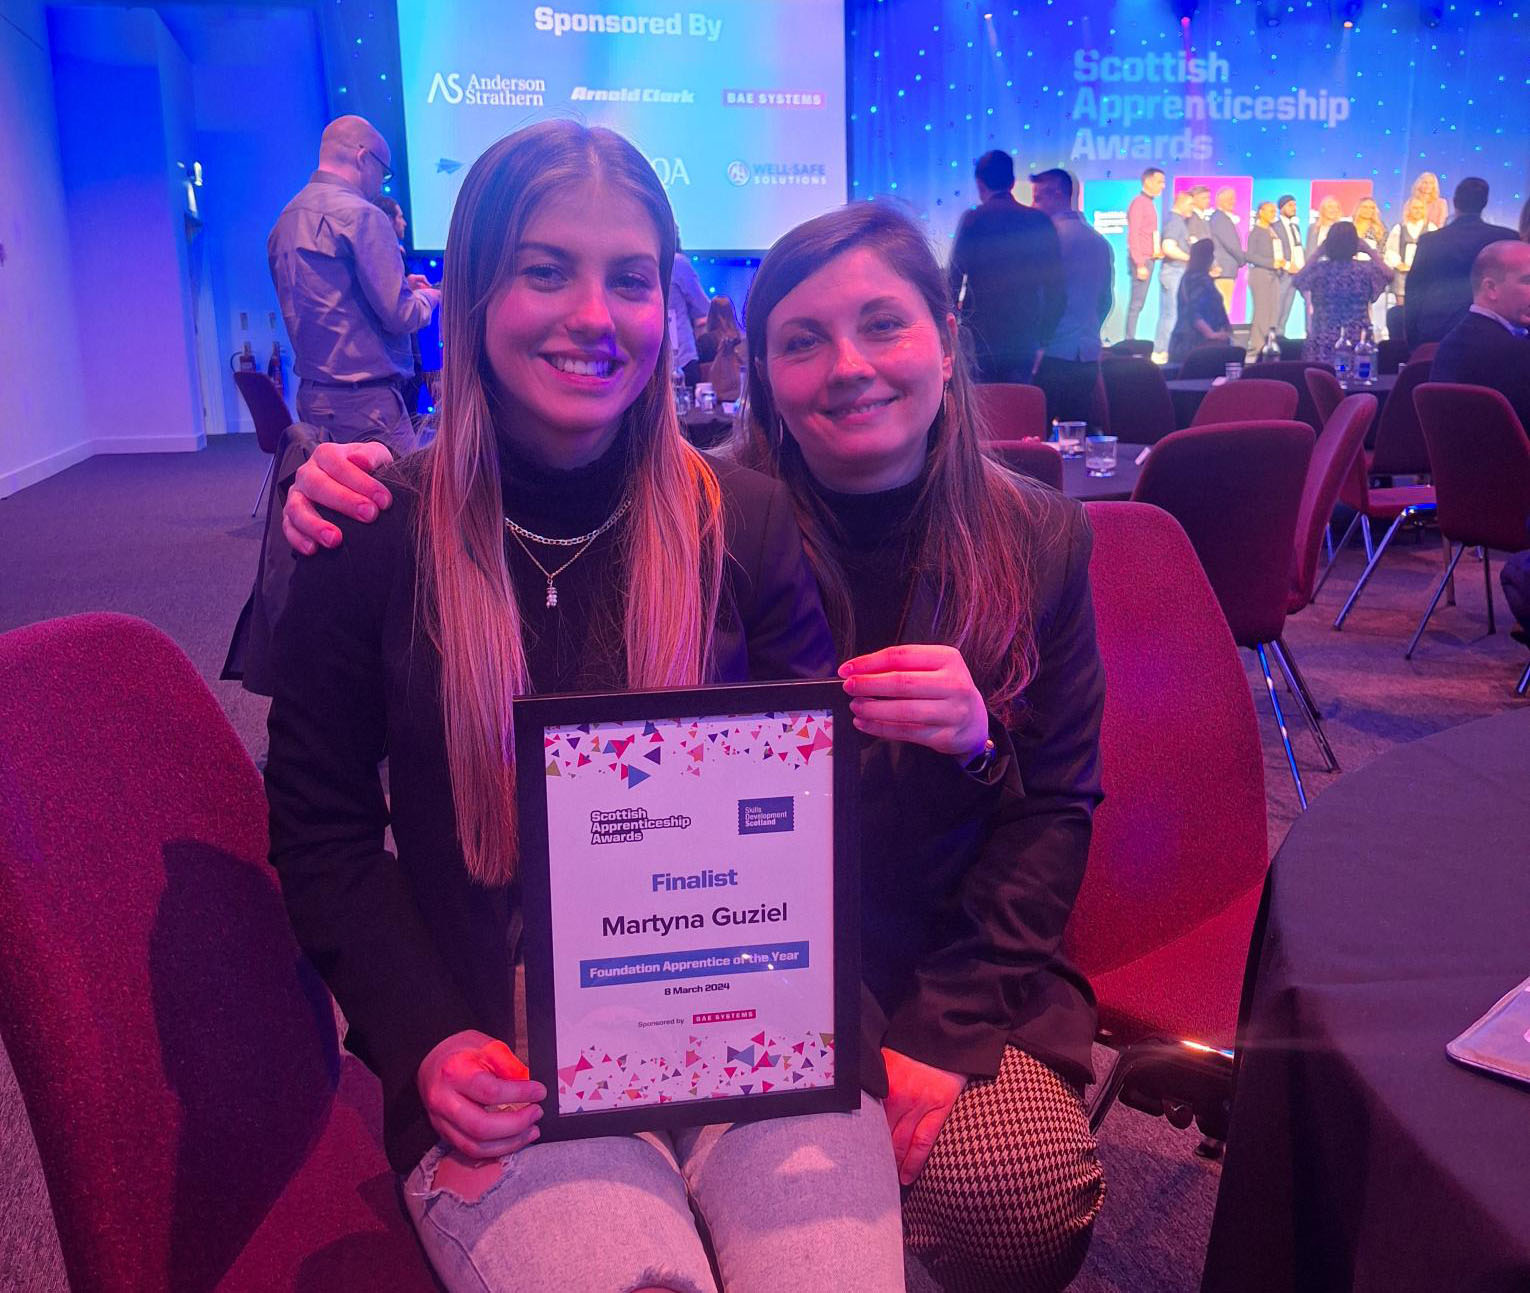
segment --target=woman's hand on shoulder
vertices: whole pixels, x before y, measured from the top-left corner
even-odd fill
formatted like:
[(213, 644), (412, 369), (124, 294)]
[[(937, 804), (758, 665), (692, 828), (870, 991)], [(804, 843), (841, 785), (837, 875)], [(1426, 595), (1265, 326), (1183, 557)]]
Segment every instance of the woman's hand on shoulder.
[(901, 644), (847, 660), (838, 671), (850, 700), (855, 726), (867, 735), (923, 745), (967, 763), (982, 753), (990, 730), (986, 705), (959, 651), (941, 644)]
[(341, 531), (318, 515), (316, 504), (363, 522), (375, 521), (379, 511), (391, 505), (391, 493), (372, 477), (393, 460), (391, 452), (379, 442), (364, 441), (351, 443), (329, 442), (319, 444), (307, 461), (299, 467), (288, 493), (282, 516), (282, 531), (290, 547), (302, 555), (312, 555), (319, 545), (332, 548), (341, 543)]
[(957, 1099), (967, 1084), (967, 1076), (925, 1064), (884, 1046), (882, 1053), (888, 1076), (889, 1094), (884, 1104), (901, 1185), (909, 1186), (917, 1179)]
[(429, 1119), (439, 1136), (461, 1155), (472, 1160), (497, 1158), (524, 1148), (538, 1139), (539, 1102), (546, 1098), (546, 1087), (530, 1079), (525, 1064), (502, 1042), (476, 1031), (468, 1030), (448, 1036), (427, 1055), (418, 1068), (417, 1087)]

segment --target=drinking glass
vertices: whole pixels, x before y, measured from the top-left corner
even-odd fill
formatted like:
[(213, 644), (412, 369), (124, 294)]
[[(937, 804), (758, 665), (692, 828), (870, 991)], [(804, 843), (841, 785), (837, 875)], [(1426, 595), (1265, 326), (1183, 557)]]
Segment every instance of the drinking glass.
[(1086, 473), (1092, 477), (1110, 477), (1116, 472), (1118, 449), (1118, 437), (1107, 435), (1091, 435), (1085, 438), (1084, 458)]
[(1054, 432), (1059, 451), (1064, 458), (1077, 458), (1082, 452), (1082, 444), (1088, 424), (1083, 421), (1069, 421), (1053, 420)]
[(1226, 364), (1224, 368), (1224, 375), (1226, 380), (1231, 381), (1237, 380), (1241, 378), (1244, 366), (1240, 363), (1232, 362)]

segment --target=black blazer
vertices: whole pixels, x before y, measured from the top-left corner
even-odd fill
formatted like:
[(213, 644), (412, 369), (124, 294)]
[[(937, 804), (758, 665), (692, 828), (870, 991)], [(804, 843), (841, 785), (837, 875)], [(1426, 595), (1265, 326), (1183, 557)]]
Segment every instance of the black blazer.
[[(1468, 311), (1441, 341), (1430, 370), (1430, 381), (1469, 384), (1490, 387), (1501, 392), (1514, 408), (1523, 427), (1530, 433), (1530, 338), (1515, 336), (1493, 319)], [(1410, 281), (1409, 296), (1414, 290)]]
[(980, 373), (992, 364), (1005, 365), (1026, 362), (1050, 339), (1063, 312), (1066, 300), (1060, 241), (1052, 221), (1045, 214), (1007, 197), (994, 197), (964, 214), (958, 226), (948, 267), (954, 301), (960, 294), (964, 277), (967, 289), (961, 310), (962, 321), (972, 334)]
[(1470, 271), (1478, 253), (1491, 242), (1518, 238), (1515, 230), (1484, 222), (1480, 216), (1458, 215), (1442, 229), (1422, 234), (1418, 240), (1412, 268), (1407, 276), (1407, 288), (1404, 300), (1406, 332), (1410, 346), (1441, 340), (1471, 304)]
[[(408, 1172), (437, 1139), (415, 1089), (418, 1065), (438, 1042), (457, 1031), (476, 1029), (515, 1045), (511, 983), (518, 896), (514, 886), (486, 887), (469, 880), (457, 838), (439, 696), (440, 657), (414, 623), (416, 556), (412, 528), (422, 454), (386, 469), (395, 504), (370, 526), (335, 517), (344, 544), (299, 563), (274, 641), (275, 675), (266, 781), (270, 804), (271, 856), (298, 941), (337, 999), (349, 1023), (346, 1044), (382, 1081), (387, 1152), (395, 1171)], [(786, 491), (779, 483), (731, 464), (715, 463), (724, 493), (727, 558), (713, 681), (828, 676), (835, 667), (833, 648)], [(579, 639), (600, 641), (597, 620), (618, 593), (613, 561), (580, 560), (559, 576), (560, 610), (543, 612), (542, 578), (518, 565), (512, 550), (535, 691), (621, 685), (622, 670), (610, 653), (590, 652)], [(385, 801), (377, 766), (388, 756), (389, 798)], [(397, 853), (385, 848), (385, 830), (391, 826)]]
[[(1088, 571), (1092, 537), (1082, 505), (1039, 486), (1026, 486), (1029, 511), (1014, 533), (1014, 547), (1033, 562), (1038, 666), (1009, 730), (993, 725), (1002, 760), (981, 782), (947, 756), (904, 742), (870, 741), (862, 758), (863, 918), (863, 1075), (867, 1089), (886, 1094), (881, 1045), (937, 1067), (982, 1078), (996, 1075), (1006, 1044), (1016, 1045), (1080, 1086), (1092, 1078), (1090, 1051), (1096, 1027), (1095, 999), (1086, 978), (1061, 955), (1062, 934), (1084, 875), (1094, 809), (1101, 799), (1099, 736), (1105, 681), (1097, 645)], [(915, 585), (900, 642), (934, 642), (935, 590), (927, 581)]]
[(1221, 277), (1231, 278), (1243, 262), (1243, 249), (1235, 222), (1223, 211), (1217, 209), (1212, 211), (1209, 220), (1210, 235), (1215, 245), (1214, 263), (1221, 271)]

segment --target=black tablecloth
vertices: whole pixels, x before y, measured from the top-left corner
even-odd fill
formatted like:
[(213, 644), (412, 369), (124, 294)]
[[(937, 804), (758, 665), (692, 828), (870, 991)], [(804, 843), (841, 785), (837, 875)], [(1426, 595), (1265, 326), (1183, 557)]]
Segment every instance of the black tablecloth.
[[(1217, 378), (1177, 379), (1166, 382), (1174, 405), (1177, 427), (1183, 428), (1189, 425), (1206, 393)], [(1345, 394), (1370, 393), (1377, 397), (1379, 410), (1396, 383), (1396, 374), (1378, 375), (1373, 384), (1346, 383)], [(1259, 378), (1257, 364), (1244, 368), (1244, 377)]]
[(1203, 1288), (1217, 1293), (1265, 1290), (1530, 1290), (1530, 1090), (1455, 1065), (1444, 1046), (1530, 973), (1530, 710), (1523, 709), (1455, 728), (1395, 750), (1331, 786), (1295, 824), (1272, 867), (1228, 1146)]
[(1111, 477), (1092, 477), (1087, 474), (1083, 456), (1063, 460), (1063, 492), (1069, 497), (1087, 501), (1120, 500), (1129, 499), (1141, 471), (1135, 460), (1145, 446), (1121, 441), (1118, 445), (1118, 460), (1115, 472)]

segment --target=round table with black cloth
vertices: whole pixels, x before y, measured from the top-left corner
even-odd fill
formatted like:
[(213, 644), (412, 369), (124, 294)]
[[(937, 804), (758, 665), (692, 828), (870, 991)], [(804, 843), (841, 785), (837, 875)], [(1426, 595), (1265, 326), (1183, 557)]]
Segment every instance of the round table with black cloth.
[[(1175, 408), (1176, 426), (1181, 429), (1189, 426), (1201, 402), (1214, 383), (1222, 378), (1176, 379), (1165, 381)], [(1374, 382), (1368, 385), (1352, 382), (1344, 383), (1345, 394), (1368, 393), (1374, 395), (1378, 401), (1378, 412), (1396, 383), (1396, 374), (1377, 375)], [(1244, 368), (1244, 377), (1259, 378), (1258, 365), (1249, 365)]]
[(1202, 1293), (1334, 1290), (1505, 1293), (1530, 1289), (1530, 1089), (1454, 1064), (1444, 1047), (1530, 972), (1530, 710), (1520, 709), (1443, 732), (1392, 751), (1334, 784), (1298, 819), (1272, 865), (1261, 916), (1227, 1151)]

